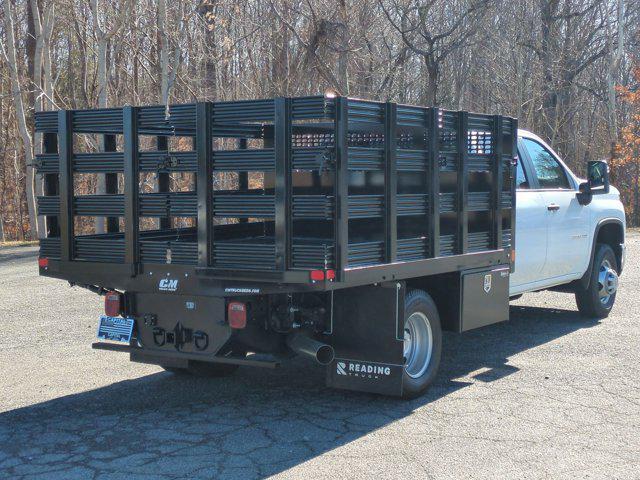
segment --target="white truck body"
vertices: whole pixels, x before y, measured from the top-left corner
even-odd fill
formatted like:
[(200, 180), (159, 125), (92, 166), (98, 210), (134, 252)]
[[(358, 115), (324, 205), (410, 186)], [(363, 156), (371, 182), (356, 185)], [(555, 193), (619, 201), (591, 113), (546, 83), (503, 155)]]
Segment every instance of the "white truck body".
[[(519, 130), (518, 149), (518, 174), (516, 189), (516, 251), (515, 270), (510, 279), (510, 296), (566, 284), (582, 278), (590, 267), (597, 233), (602, 225), (616, 225), (621, 231), (624, 240), (625, 216), (618, 190), (612, 186), (608, 194), (594, 195), (589, 205), (581, 205), (578, 199), (579, 187), (583, 181), (571, 171), (553, 149), (537, 136), (525, 130)], [(620, 243), (620, 265), (624, 260), (624, 243)], [(540, 182), (539, 176), (547, 176)], [(522, 182), (523, 172), (526, 182)]]

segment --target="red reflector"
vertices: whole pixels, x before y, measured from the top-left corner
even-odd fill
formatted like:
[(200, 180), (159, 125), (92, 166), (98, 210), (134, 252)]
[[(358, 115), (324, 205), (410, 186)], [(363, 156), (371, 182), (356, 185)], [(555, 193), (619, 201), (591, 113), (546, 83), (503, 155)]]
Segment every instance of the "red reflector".
[(48, 266), (48, 258), (39, 258), (38, 260), (38, 264), (40, 268), (47, 268)]
[(321, 281), (325, 279), (325, 274), (323, 270), (314, 270), (310, 271), (310, 279), (313, 281)]
[(112, 317), (120, 316), (121, 312), (121, 294), (114, 291), (109, 291), (105, 296), (105, 315)]
[(236, 329), (241, 329), (246, 327), (247, 316), (246, 313), (246, 305), (241, 302), (230, 302), (228, 305), (228, 322), (230, 327)]
[(333, 281), (335, 278), (335, 271), (333, 270), (327, 270), (326, 273), (326, 279), (330, 281)]

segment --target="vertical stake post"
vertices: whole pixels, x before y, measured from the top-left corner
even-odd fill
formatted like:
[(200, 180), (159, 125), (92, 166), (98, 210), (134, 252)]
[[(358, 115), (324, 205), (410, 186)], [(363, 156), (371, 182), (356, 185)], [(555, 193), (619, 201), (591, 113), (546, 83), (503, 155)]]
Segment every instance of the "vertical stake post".
[[(513, 163), (519, 161), (518, 154), (518, 120), (514, 118), (511, 118), (511, 143), (510, 156), (508, 166), (510, 173), (510, 184), (511, 200), (510, 211), (511, 215), (510, 222), (511, 237), (510, 246), (511, 250), (515, 250), (516, 242), (516, 217), (517, 213), (516, 204), (517, 200), (516, 189), (516, 172), (517, 166)], [(511, 262), (511, 272), (513, 272), (515, 268), (515, 262)]]
[(387, 263), (392, 263), (396, 261), (397, 257), (397, 196), (398, 192), (397, 163), (396, 153), (397, 145), (397, 104), (388, 102), (385, 105), (385, 123), (384, 127), (385, 149), (385, 245), (385, 258)]
[(439, 151), (440, 109), (431, 107), (427, 110), (428, 114), (427, 123), (428, 132), (427, 137), (428, 162), (427, 169), (428, 183), (430, 191), (430, 200), (429, 204), (430, 208), (429, 228), (430, 246), (430, 254), (433, 258), (440, 256), (440, 180)]
[(458, 254), (466, 254), (468, 250), (468, 185), (469, 185), (467, 156), (468, 158), (468, 113), (461, 110), (458, 114), (457, 145), (458, 160), (457, 171), (457, 213), (458, 221), (457, 238)]
[(59, 159), (59, 194), (60, 208), (59, 217), (61, 250), (60, 255), (61, 261), (66, 262), (73, 260), (74, 228), (73, 201), (74, 197), (74, 187), (72, 166), (73, 148), (73, 140), (72, 123), (73, 111), (62, 110), (58, 112), (58, 137)]
[(124, 204), (125, 208), (124, 212), (125, 216), (124, 220), (125, 228), (124, 236), (125, 240), (125, 263), (132, 265), (132, 275), (137, 274), (138, 250), (139, 222), (138, 212), (139, 194), (139, 144), (137, 124), (137, 107), (127, 106), (123, 108), (124, 163)]
[(213, 176), (212, 153), (213, 141), (212, 137), (213, 129), (212, 106), (211, 102), (197, 102), (196, 107), (196, 140), (197, 174), (196, 180), (198, 205), (197, 210), (198, 254), (198, 266), (205, 267), (212, 265), (212, 253), (214, 237), (213, 232)]
[(494, 120), (492, 163), (492, 180), (491, 184), (492, 188), (491, 192), (492, 196), (491, 202), (492, 206), (492, 217), (493, 223), (491, 232), (493, 239), (493, 245), (495, 249), (503, 249), (502, 226), (502, 211), (503, 171), (504, 167), (503, 146), (503, 117), (499, 115), (495, 115)]
[[(248, 172), (244, 171), (238, 172), (238, 188), (240, 191), (244, 191), (248, 190), (249, 185), (248, 184)], [(247, 138), (239, 138), (237, 141), (237, 150), (247, 150), (248, 146)], [(248, 223), (248, 218), (240, 218), (238, 223)]]
[(281, 271), (288, 270), (290, 263), (289, 256), (291, 252), (291, 218), (290, 214), (291, 206), (291, 103), (289, 98), (276, 98), (275, 103), (275, 110), (274, 133), (275, 163), (275, 252), (276, 270)]
[(335, 156), (336, 160), (335, 175), (335, 255), (336, 269), (338, 281), (343, 281), (345, 275), (344, 270), (348, 265), (348, 247), (349, 243), (348, 232), (349, 190), (348, 151), (348, 98), (340, 96), (335, 98)]

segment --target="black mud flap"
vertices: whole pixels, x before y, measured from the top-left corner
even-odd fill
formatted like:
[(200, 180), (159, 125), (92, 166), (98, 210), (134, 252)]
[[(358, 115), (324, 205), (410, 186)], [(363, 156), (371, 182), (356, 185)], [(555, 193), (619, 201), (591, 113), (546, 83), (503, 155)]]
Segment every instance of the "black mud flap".
[(402, 395), (402, 387), (404, 366), (403, 347), (403, 327), (405, 286), (400, 281), (382, 285), (358, 287), (334, 291), (331, 328), (327, 341), (335, 349), (335, 359), (327, 368), (326, 382), (329, 387), (390, 395)]

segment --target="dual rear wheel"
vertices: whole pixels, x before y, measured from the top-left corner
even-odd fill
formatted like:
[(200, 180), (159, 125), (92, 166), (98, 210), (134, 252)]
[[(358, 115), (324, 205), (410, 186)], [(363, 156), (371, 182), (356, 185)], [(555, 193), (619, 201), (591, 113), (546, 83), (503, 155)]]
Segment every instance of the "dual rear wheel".
[(427, 293), (421, 290), (410, 290), (405, 298), (405, 315), (404, 344), (403, 348), (405, 360), (403, 384), (403, 398), (414, 398), (422, 394), (435, 379), (440, 363), (442, 348), (442, 332), (438, 312), (434, 301)]

